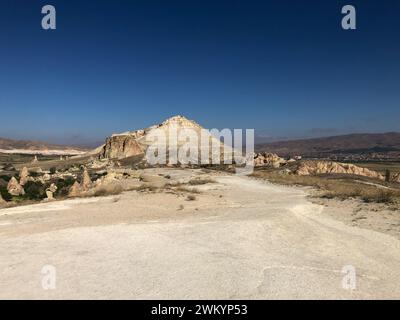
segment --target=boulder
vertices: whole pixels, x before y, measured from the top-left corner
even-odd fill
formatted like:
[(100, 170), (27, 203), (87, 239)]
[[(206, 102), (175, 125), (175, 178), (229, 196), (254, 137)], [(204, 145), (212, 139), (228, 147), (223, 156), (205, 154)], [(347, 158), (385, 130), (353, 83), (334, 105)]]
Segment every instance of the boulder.
[(7, 188), (8, 191), (10, 195), (17, 196), (24, 195), (25, 193), (24, 188), (20, 185), (15, 177), (12, 177), (8, 183)]

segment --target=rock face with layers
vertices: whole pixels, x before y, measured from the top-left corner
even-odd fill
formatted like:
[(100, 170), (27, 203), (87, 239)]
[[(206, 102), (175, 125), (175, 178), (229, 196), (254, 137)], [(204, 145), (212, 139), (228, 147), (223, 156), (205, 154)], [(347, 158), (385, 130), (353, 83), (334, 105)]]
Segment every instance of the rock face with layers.
[(277, 155), (278, 154), (269, 153), (263, 152), (265, 153), (259, 153), (255, 154), (254, 159), (254, 165), (257, 166), (268, 166), (276, 168), (278, 168), (283, 165), (287, 163), (287, 161)]
[(137, 141), (135, 136), (129, 134), (127, 135), (114, 135), (108, 138), (107, 139), (104, 147), (100, 156), (100, 158), (117, 159), (121, 159), (143, 154), (143, 150)]
[(384, 180), (384, 176), (378, 172), (374, 171), (351, 164), (335, 162), (331, 161), (306, 161), (301, 163), (294, 173), (298, 175), (306, 175), (329, 174), (349, 174), (362, 176)]
[(12, 177), (9, 182), (7, 186), (8, 193), (14, 196), (18, 196), (26, 194), (25, 193), (24, 188), (20, 185), (15, 177)]
[[(184, 146), (191, 149), (197, 148), (197, 155), (187, 152), (186, 163), (192, 163), (199, 164), (199, 159), (203, 149), (205, 156), (211, 158), (217, 149), (222, 156), (224, 152), (228, 157), (232, 158), (233, 149), (223, 143), (217, 138), (210, 134), (194, 121), (179, 115), (170, 118), (159, 124), (140, 130), (113, 135), (106, 140), (106, 144), (103, 146), (98, 154), (100, 159), (122, 159), (134, 156), (142, 155), (144, 157), (150, 146), (153, 147), (157, 144), (159, 134), (162, 134), (165, 139), (165, 146), (168, 159), (175, 158), (176, 150)], [(178, 140), (173, 144), (170, 139), (171, 136)], [(185, 161), (177, 161), (173, 160), (172, 164)], [(204, 133), (208, 135), (203, 137)]]

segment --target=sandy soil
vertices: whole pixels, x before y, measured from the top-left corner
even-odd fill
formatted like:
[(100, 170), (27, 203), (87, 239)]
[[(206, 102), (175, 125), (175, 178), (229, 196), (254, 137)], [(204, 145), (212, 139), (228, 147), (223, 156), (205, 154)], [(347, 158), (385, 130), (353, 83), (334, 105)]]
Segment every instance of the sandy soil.
[(340, 201), (335, 199), (310, 198), (313, 203), (319, 204), (324, 206), (324, 210), (321, 212), (325, 215), (341, 221), (348, 225), (372, 230), (388, 234), (400, 240), (400, 212), (397, 205), (393, 205), (374, 203), (366, 203), (360, 200), (352, 199)]
[[(143, 193), (134, 191), (117, 196), (62, 201), (0, 210), (0, 298), (57, 299), (63, 298), (72, 299), (102, 298), (121, 299), (230, 299), (241, 298), (248, 299), (314, 298), (329, 299), (400, 298), (400, 241), (393, 236), (349, 225), (333, 219), (335, 208), (313, 203), (308, 198), (306, 190), (292, 187), (277, 186), (250, 178), (219, 174), (214, 177), (218, 183), (195, 186), (202, 192), (192, 201), (188, 201), (186, 192)], [(54, 289), (45, 290), (42, 285), (43, 277), (42, 268), (46, 265), (54, 266), (56, 273), (56, 285)], [(172, 180), (186, 180), (195, 175), (202, 175), (200, 170), (164, 170), (149, 173), (168, 173)], [(356, 273), (356, 287), (353, 291), (343, 287), (343, 266), (354, 266)], [(352, 215), (352, 209), (344, 205), (335, 210)]]

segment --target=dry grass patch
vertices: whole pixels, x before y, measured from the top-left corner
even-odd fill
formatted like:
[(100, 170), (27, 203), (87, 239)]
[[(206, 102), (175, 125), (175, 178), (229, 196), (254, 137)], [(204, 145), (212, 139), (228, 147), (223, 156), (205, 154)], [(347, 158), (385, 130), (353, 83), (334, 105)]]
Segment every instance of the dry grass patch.
[(365, 184), (355, 181), (360, 178), (358, 177), (313, 176), (308, 176), (286, 175), (275, 172), (257, 171), (252, 175), (255, 177), (265, 179), (271, 182), (286, 185), (292, 185), (309, 186), (319, 189), (318, 196), (324, 198), (336, 198), (342, 200), (353, 198), (359, 198), (368, 203), (400, 204), (400, 189), (385, 188), (385, 186), (381, 185), (381, 181), (376, 180), (372, 181), (377, 185), (369, 184)]
[(202, 185), (210, 183), (215, 183), (215, 180), (214, 180), (210, 178), (195, 178), (197, 179), (193, 179), (189, 181), (189, 184), (192, 185)]
[(200, 194), (200, 191), (199, 190), (195, 188), (192, 188), (185, 186), (182, 185), (175, 188), (176, 191), (184, 192), (187, 192), (196, 194)]
[(129, 191), (135, 191), (142, 192), (147, 191), (154, 192), (158, 190), (159, 188), (151, 184), (144, 183), (144, 184), (137, 186), (136, 186), (129, 188)]
[(193, 201), (197, 199), (196, 196), (192, 195), (188, 195), (186, 199), (188, 201)]
[(96, 197), (103, 196), (116, 195), (120, 194), (124, 191), (123, 187), (119, 184), (110, 184), (102, 186), (101, 186), (95, 189), (94, 192), (94, 196)]

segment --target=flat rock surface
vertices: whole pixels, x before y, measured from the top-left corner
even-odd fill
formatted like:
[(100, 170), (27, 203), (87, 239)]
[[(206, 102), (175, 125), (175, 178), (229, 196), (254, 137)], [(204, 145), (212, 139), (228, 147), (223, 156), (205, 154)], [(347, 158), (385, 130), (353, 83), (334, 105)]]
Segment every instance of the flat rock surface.
[[(187, 201), (187, 194), (167, 191), (153, 193), (132, 191), (116, 196), (62, 201), (0, 210), (0, 298), (5, 299), (187, 299), (343, 299), (400, 298), (400, 241), (394, 237), (370, 230), (345, 225), (323, 213), (324, 207), (308, 201), (306, 190), (275, 185), (245, 177), (217, 174), (213, 178), (218, 182), (196, 186), (199, 192), (193, 201)], [(54, 289), (44, 290), (42, 268), (51, 265), (56, 272)], [(161, 173), (170, 175), (170, 179), (181, 180), (193, 175), (201, 175), (201, 171), (164, 169)], [(354, 266), (356, 273), (356, 287), (353, 291), (343, 287), (346, 266)], [(152, 174), (158, 171), (148, 170)]]

